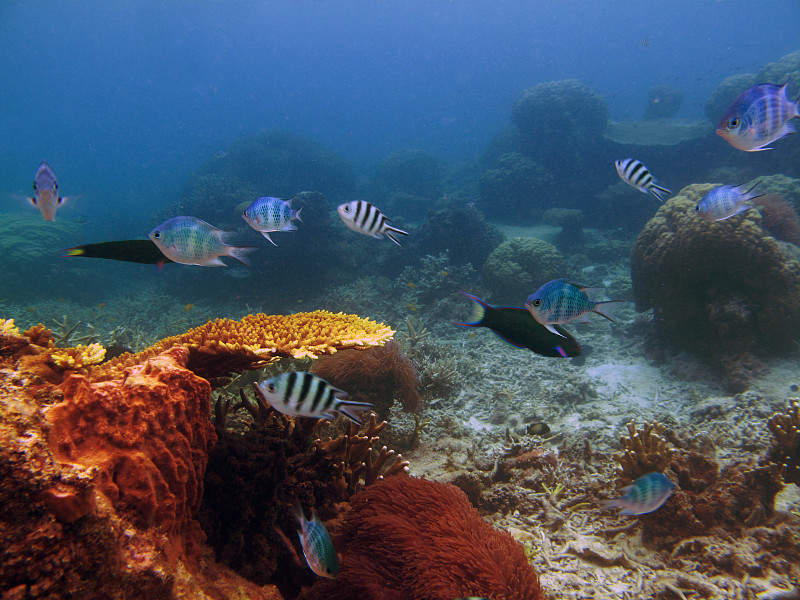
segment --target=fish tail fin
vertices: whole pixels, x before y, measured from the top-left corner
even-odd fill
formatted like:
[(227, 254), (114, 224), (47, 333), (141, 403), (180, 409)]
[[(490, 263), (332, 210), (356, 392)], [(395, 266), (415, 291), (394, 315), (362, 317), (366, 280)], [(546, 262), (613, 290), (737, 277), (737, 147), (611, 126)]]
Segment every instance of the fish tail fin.
[(348, 402), (344, 403), (344, 402), (335, 409), (340, 413), (359, 426), (363, 425), (362, 420), (350, 409), (373, 407), (373, 405), (365, 403)]
[(595, 304), (594, 312), (604, 317), (610, 321), (615, 323), (613, 316), (614, 312), (618, 307), (618, 305), (626, 301), (622, 300), (611, 300), (607, 301), (600, 301)]
[(650, 193), (655, 197), (662, 203), (664, 202), (664, 195), (672, 194), (671, 190), (668, 189), (662, 186), (658, 185), (654, 183), (650, 189)]
[(474, 301), (475, 304), (472, 307), (472, 311), (469, 322), (453, 322), (455, 325), (467, 327), (475, 327), (480, 326), (484, 319), (486, 311), (487, 304), (479, 298), (473, 295), (463, 291), (460, 291), (460, 293)]
[(393, 234), (399, 234), (407, 236), (409, 235), (408, 232), (402, 230), (391, 226), (387, 226), (385, 232), (386, 236), (399, 246), (401, 246), (400, 242), (395, 238)]
[(615, 498), (613, 499), (603, 499), (599, 500), (599, 504), (601, 509), (610, 509), (623, 507), (624, 505), (621, 498)]
[(301, 222), (303, 222), (301, 217), (300, 214), (304, 207), (300, 207), (302, 208), (296, 210), (294, 214), (293, 218), (298, 220)]
[(228, 246), (226, 250), (226, 255), (238, 261), (246, 266), (250, 266), (250, 262), (246, 255), (258, 249), (258, 247), (250, 246)]

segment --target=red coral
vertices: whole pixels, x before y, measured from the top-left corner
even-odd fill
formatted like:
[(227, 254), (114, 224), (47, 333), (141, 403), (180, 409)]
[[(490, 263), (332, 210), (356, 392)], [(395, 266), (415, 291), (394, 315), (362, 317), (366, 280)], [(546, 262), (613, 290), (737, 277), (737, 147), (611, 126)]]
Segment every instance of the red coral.
[[(46, 416), (51, 425), (48, 437), (48, 444), (55, 458), (62, 462), (96, 467), (100, 470), (96, 480), (99, 491), (109, 498), (116, 509), (132, 519), (138, 527), (161, 526), (168, 532), (195, 539), (202, 534), (193, 518), (200, 505), (208, 453), (217, 439), (208, 416), (210, 409), (210, 385), (184, 367), (189, 352), (184, 348), (174, 348), (128, 371), (126, 379), (91, 384), (83, 375), (70, 375), (63, 386), (64, 400), (50, 407)], [(49, 504), (67, 503), (62, 508), (66, 516), (75, 516), (75, 498), (69, 495), (49, 494)]]
[(399, 398), (405, 412), (418, 412), (421, 407), (421, 400), (417, 388), (417, 377), (412, 363), (401, 351), (397, 342), (391, 341), (380, 347), (376, 347), (365, 350), (342, 350), (332, 355), (320, 357), (311, 368), (312, 372), (335, 386), (347, 391), (352, 400), (373, 403), (380, 419), (386, 419), (395, 397)]
[(378, 482), (353, 497), (339, 533), (333, 540), (342, 557), (340, 574), (336, 580), (320, 580), (300, 596), (304, 600), (442, 600), (473, 596), (485, 596), (497, 600), (541, 600), (543, 596), (535, 570), (527, 561), (522, 547), (507, 533), (496, 530), (482, 519), (462, 491), (452, 485), (405, 476), (396, 476)]
[(778, 194), (766, 194), (754, 201), (760, 208), (763, 226), (774, 238), (800, 246), (800, 218), (795, 210), (793, 205)]

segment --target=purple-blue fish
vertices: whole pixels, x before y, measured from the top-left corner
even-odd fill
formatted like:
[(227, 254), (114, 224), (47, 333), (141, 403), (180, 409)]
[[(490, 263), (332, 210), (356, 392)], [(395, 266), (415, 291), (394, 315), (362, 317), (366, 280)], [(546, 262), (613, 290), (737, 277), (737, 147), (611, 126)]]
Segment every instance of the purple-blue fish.
[(797, 131), (790, 120), (800, 116), (798, 101), (791, 101), (787, 95), (787, 83), (783, 85), (767, 84), (756, 85), (739, 95), (719, 122), (716, 132), (732, 146), (743, 151), (758, 151), (771, 149), (766, 145)]
[(601, 508), (622, 508), (619, 514), (624, 515), (639, 515), (652, 512), (660, 508), (673, 493), (677, 486), (671, 480), (661, 473), (652, 472), (637, 479), (630, 485), (622, 489), (624, 495), (617, 499), (601, 500)]
[(298, 228), (291, 221), (296, 220), (301, 222), (300, 213), (302, 209), (295, 210), (291, 208), (291, 200), (286, 200), (274, 197), (261, 197), (250, 204), (243, 212), (243, 219), (254, 229), (259, 232), (274, 245), (278, 245), (269, 237), (269, 232), (284, 231), (294, 231)]
[(43, 216), (46, 221), (54, 221), (57, 209), (62, 205), (66, 198), (59, 197), (57, 180), (54, 173), (47, 163), (43, 161), (39, 166), (35, 175), (33, 186), (34, 196), (28, 198), (29, 202), (40, 210)]
[(741, 213), (753, 208), (751, 201), (764, 195), (753, 193), (759, 182), (757, 182), (747, 190), (744, 185), (737, 186), (725, 185), (716, 187), (706, 194), (696, 207), (697, 214), (706, 221), (720, 221)]

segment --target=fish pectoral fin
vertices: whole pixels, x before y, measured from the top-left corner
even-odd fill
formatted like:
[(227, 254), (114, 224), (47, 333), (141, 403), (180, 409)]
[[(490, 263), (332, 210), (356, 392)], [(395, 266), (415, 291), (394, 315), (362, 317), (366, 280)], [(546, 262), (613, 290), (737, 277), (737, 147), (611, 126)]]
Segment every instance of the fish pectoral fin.
[(216, 267), (228, 267), (219, 257), (215, 257), (216, 258), (198, 264), (201, 266)]
[(552, 333), (553, 333), (562, 337), (566, 338), (566, 336), (556, 330), (554, 326), (547, 324), (549, 325), (545, 325), (546, 329)]

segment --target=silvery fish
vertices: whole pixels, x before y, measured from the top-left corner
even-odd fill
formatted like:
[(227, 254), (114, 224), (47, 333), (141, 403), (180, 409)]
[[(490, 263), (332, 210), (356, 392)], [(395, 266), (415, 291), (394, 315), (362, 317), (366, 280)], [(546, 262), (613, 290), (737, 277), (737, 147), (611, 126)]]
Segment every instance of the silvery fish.
[(677, 486), (662, 473), (652, 472), (637, 479), (629, 486), (623, 488), (624, 495), (619, 498), (601, 501), (601, 508), (623, 508), (619, 515), (639, 515), (653, 512), (662, 506), (673, 493)]
[(566, 323), (581, 318), (586, 321), (589, 313), (594, 312), (614, 322), (611, 316), (605, 312), (611, 304), (622, 302), (618, 300), (596, 302), (590, 299), (587, 293), (591, 288), (561, 278), (548, 282), (528, 297), (525, 306), (537, 321), (543, 325), (551, 332), (563, 336), (553, 325)]
[(358, 200), (339, 205), (337, 210), (345, 225), (351, 230), (377, 238), (385, 236), (392, 240), (396, 245), (401, 245), (393, 234), (409, 235), (405, 231), (392, 227), (387, 223), (391, 221), (376, 207), (367, 201)]
[(43, 161), (38, 168), (33, 183), (34, 197), (28, 199), (31, 204), (39, 209), (46, 221), (54, 221), (57, 209), (64, 203), (65, 198), (59, 197), (56, 176), (47, 163)]
[(620, 178), (626, 183), (637, 189), (643, 193), (650, 193), (663, 203), (663, 194), (671, 194), (671, 191), (655, 183), (655, 179), (647, 168), (641, 161), (630, 158), (615, 161), (615, 167)]
[(732, 146), (743, 151), (758, 151), (772, 149), (765, 146), (797, 130), (789, 120), (800, 116), (798, 105), (799, 99), (793, 102), (787, 96), (787, 83), (783, 85), (767, 84), (756, 85), (739, 95), (719, 122), (716, 132)]
[(334, 419), (337, 411), (360, 426), (363, 422), (350, 411), (351, 408), (360, 410), (373, 408), (373, 404), (344, 400), (348, 393), (334, 387), (324, 380), (308, 372), (297, 372), (293, 371), (273, 377), (255, 385), (256, 392), (276, 410), (284, 414), (315, 418)]
[(312, 510), (312, 520), (307, 520), (301, 506), (296, 502), (293, 514), (298, 520), (300, 527), (298, 534), (304, 555), (309, 566), (317, 575), (328, 578), (335, 579), (339, 572), (339, 564), (335, 549), (329, 533), (326, 527), (317, 517)]
[(167, 258), (178, 263), (203, 266), (227, 266), (219, 257), (228, 256), (248, 266), (246, 254), (257, 249), (253, 247), (230, 246), (224, 243), (225, 238), (233, 233), (223, 231), (198, 218), (187, 216), (178, 216), (165, 221), (150, 232), (149, 237)]
[(753, 207), (750, 201), (763, 195), (752, 193), (759, 182), (758, 182), (745, 191), (744, 185), (737, 186), (723, 185), (713, 189), (705, 195), (696, 207), (696, 213), (706, 221), (717, 221), (726, 219), (746, 211)]
[(291, 200), (286, 200), (274, 197), (261, 197), (250, 204), (243, 212), (243, 218), (252, 228), (261, 233), (268, 240), (275, 245), (268, 232), (285, 231), (294, 231), (298, 228), (291, 222), (295, 219), (301, 221), (300, 215), (301, 209), (295, 210), (291, 208)]

